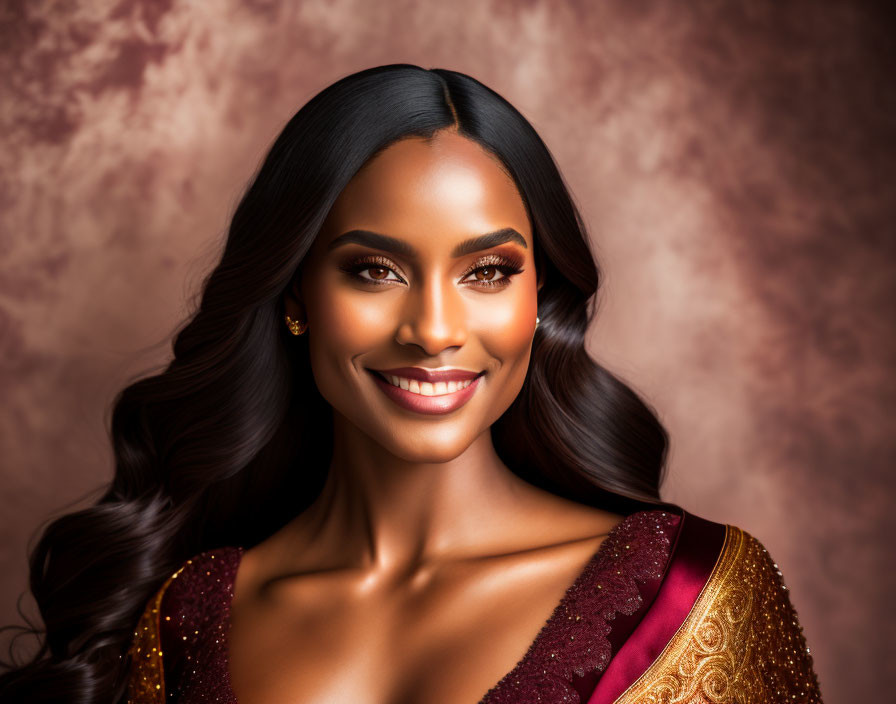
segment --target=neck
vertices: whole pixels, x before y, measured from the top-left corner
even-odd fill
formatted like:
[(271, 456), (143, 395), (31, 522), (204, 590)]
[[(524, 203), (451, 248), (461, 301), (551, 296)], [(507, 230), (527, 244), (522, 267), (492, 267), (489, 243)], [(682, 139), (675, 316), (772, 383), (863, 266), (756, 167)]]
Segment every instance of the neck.
[(421, 462), (398, 457), (340, 416), (334, 413), (334, 451), (326, 483), (318, 499), (297, 519), (296, 527), (308, 541), (341, 565), (393, 572), (411, 570), (433, 561), (493, 554), (507, 548), (526, 510), (524, 500), (531, 497), (532, 487), (511, 472), (496, 454), (489, 429), (476, 438), (462, 454), (440, 462)]

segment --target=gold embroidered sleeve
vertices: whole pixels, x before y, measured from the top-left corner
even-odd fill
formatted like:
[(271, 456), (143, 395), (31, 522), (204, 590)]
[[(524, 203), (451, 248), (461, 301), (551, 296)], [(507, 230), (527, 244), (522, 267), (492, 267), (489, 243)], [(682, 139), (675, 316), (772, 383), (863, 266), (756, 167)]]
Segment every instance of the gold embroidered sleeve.
[(181, 568), (169, 577), (149, 602), (138, 623), (129, 652), (131, 660), (128, 682), (128, 704), (165, 704), (165, 688), (159, 619), (162, 600), (169, 585), (185, 568)]
[(780, 571), (763, 545), (747, 532), (729, 524), (721, 553), (708, 581), (683, 624), (651, 666), (615, 703), (621, 704), (822, 704), (821, 695), (811, 656)]

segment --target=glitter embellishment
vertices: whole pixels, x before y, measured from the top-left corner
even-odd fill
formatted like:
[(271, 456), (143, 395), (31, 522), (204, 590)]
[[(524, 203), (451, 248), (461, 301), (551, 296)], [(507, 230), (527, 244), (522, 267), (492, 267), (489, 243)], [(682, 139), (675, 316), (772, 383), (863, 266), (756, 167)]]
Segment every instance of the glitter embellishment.
[(128, 655), (131, 662), (128, 684), (128, 702), (138, 704), (161, 704), (165, 702), (163, 655), (159, 633), (159, 617), (162, 599), (171, 582), (178, 577), (191, 562), (187, 563), (170, 576), (149, 602), (138, 623)]
[(227, 627), (233, 592), (233, 584), (243, 550), (238, 547), (226, 547), (205, 552), (189, 560), (167, 580), (151, 600), (140, 620), (131, 650), (133, 664), (129, 679), (129, 704), (162, 704), (169, 702), (236, 704), (230, 685), (227, 667)]
[(764, 546), (746, 531), (727, 525), (723, 550), (709, 579), (685, 621), (655, 661), (614, 704), (683, 703), (693, 704), (791, 702), (795, 704), (821, 704), (822, 700), (810, 653), (779, 569)]

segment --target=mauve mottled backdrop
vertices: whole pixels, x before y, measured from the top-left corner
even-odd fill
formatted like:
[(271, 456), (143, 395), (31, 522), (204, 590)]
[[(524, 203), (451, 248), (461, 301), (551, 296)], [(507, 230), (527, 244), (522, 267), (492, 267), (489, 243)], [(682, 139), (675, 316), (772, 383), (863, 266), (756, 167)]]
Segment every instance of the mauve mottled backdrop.
[(607, 278), (589, 349), (654, 403), (674, 438), (665, 497), (709, 518), (738, 525), (762, 539), (781, 567), (805, 630), (828, 704), (879, 700), (896, 679), (892, 598), (896, 583), (891, 562), (896, 346), (893, 324), (896, 121), (894, 26), (887, 12), (870, 3), (734, 1), (564, 3), (461, 0), (437, 4), (363, 0), (73, 3), (18, 1), (0, 5), (0, 451), (2, 458), (1, 622), (11, 622), (25, 581), (26, 543), (43, 520), (66, 505), (78, 506), (111, 475), (111, 455), (105, 429), (107, 406), (129, 377), (169, 358), (168, 340), (214, 260), (236, 200), (280, 127), (314, 93), (345, 74), (376, 64), (406, 62), (467, 72), (503, 94), (531, 120), (555, 154), (590, 227)]

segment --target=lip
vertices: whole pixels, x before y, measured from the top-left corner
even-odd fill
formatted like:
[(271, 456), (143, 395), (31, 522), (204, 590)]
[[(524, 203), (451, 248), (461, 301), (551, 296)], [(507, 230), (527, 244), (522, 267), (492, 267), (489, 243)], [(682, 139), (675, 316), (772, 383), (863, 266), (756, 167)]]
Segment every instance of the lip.
[(455, 381), (464, 381), (473, 379), (485, 373), (453, 368), (438, 370), (432, 370), (419, 367), (403, 367), (383, 370), (371, 370), (379, 373), (385, 376), (398, 376), (431, 383)]
[[(453, 375), (462, 373), (466, 375), (466, 379), (473, 378), (472, 382), (466, 388), (450, 393), (434, 396), (426, 396), (396, 387), (382, 377), (379, 371), (367, 369), (380, 389), (397, 405), (407, 410), (425, 414), (436, 415), (449, 413), (459, 408), (468, 402), (475, 393), (480, 383), (480, 379), (484, 372), (479, 373), (454, 370), (441, 372)], [(406, 376), (406, 373), (396, 374), (396, 370), (385, 370), (397, 376)], [(458, 380), (458, 376), (450, 376), (447, 380)], [(425, 378), (409, 377), (416, 378), (420, 381), (429, 381)], [(404, 368), (409, 369), (419, 370), (419, 368)]]

